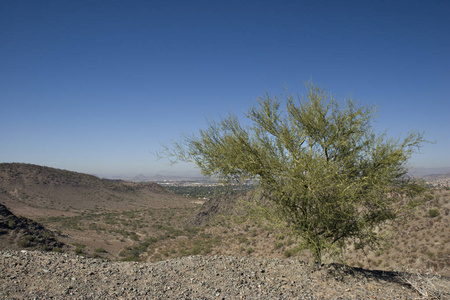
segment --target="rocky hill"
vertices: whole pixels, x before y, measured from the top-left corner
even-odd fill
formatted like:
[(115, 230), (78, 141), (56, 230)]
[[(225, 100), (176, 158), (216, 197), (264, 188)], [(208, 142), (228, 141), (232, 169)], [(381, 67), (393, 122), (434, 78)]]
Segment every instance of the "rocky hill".
[(1, 163), (0, 168), (0, 203), (6, 205), (14, 212), (24, 216), (47, 216), (51, 214), (58, 214), (58, 211), (68, 211), (77, 212), (102, 209), (109, 210), (121, 210), (142, 209), (152, 207), (179, 207), (183, 201), (181, 197), (169, 192), (156, 183), (138, 183), (101, 179), (91, 175), (29, 164), (13, 163)]

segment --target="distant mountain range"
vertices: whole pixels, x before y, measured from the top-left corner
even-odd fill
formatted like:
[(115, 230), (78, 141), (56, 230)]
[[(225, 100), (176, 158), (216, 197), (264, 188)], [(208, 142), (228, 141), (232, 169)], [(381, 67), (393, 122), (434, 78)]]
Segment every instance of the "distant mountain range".
[(140, 174), (135, 176), (123, 176), (119, 175), (111, 176), (103, 176), (104, 179), (115, 180), (120, 180), (132, 182), (151, 182), (174, 181), (197, 181), (195, 182), (204, 181), (209, 181), (210, 179), (206, 177), (202, 176), (196, 176), (178, 175), (180, 176), (174, 175), (162, 175), (164, 174), (148, 175)]
[(449, 179), (450, 177), (450, 173), (445, 173), (447, 174), (431, 174), (421, 177), (423, 179), (429, 181), (440, 179)]
[[(118, 179), (133, 182), (152, 182), (175, 181), (194, 181), (199, 182), (212, 180), (207, 177), (200, 175), (195, 175), (191, 176), (187, 175), (170, 175), (158, 174), (149, 176), (149, 175), (140, 174), (136, 176), (119, 176), (103, 177), (109, 179)], [(411, 168), (409, 174), (413, 176), (430, 180), (434, 178), (435, 179), (450, 178), (450, 167), (443, 167), (441, 168)]]
[(444, 167), (440, 168), (411, 168), (409, 173), (413, 176), (430, 180), (433, 178), (436, 179), (446, 178), (450, 178), (450, 167)]

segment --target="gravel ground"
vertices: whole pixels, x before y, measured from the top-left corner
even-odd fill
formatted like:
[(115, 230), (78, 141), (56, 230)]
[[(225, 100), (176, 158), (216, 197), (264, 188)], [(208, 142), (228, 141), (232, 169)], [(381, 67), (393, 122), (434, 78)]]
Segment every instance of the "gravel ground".
[[(26, 251), (0, 251), (0, 299), (7, 299), (415, 299), (420, 295), (407, 285), (402, 283), (393, 273), (384, 273), (375, 271), (359, 270), (348, 272), (333, 266), (328, 266), (314, 270), (306, 264), (294, 259), (266, 259), (246, 257), (206, 256), (191, 256), (154, 263), (112, 262), (61, 253)], [(450, 293), (441, 293), (441, 299), (450, 298)]]

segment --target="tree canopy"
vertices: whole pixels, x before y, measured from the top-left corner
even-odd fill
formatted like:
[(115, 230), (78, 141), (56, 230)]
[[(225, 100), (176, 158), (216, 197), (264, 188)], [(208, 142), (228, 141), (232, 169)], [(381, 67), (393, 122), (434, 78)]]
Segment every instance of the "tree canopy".
[(360, 105), (352, 99), (338, 100), (326, 90), (307, 82), (307, 95), (296, 98), (290, 94), (282, 98), (265, 96), (258, 99), (246, 114), (248, 121), (245, 126), (232, 113), (218, 122), (211, 120), (207, 129), (201, 130), (198, 135), (184, 136), (169, 149), (169, 156), (196, 163), (205, 175), (218, 176), (228, 181), (254, 179), (258, 180), (265, 199), (274, 204), (281, 220), (293, 234), (300, 236), (314, 256), (316, 262), (320, 263), (324, 252), (332, 247), (343, 248), (346, 242), (350, 240), (359, 245), (370, 245), (377, 242), (378, 236), (376, 227), (397, 217), (392, 205), (401, 197), (411, 197), (422, 191), (417, 182), (407, 176), (406, 163), (412, 154), (424, 141), (422, 133), (411, 132), (404, 138), (389, 138), (386, 133), (376, 134), (372, 127), (375, 109)]

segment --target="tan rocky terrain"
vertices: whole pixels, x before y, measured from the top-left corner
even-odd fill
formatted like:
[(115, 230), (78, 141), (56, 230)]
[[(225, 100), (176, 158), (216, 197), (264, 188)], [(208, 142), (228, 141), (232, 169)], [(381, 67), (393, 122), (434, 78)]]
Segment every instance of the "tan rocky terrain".
[[(325, 258), (325, 266), (318, 270), (309, 268), (310, 255), (297, 246), (297, 241), (281, 230), (270, 226), (265, 221), (248, 217), (238, 204), (240, 197), (232, 196), (213, 198), (200, 207), (203, 200), (184, 197), (170, 192), (155, 183), (133, 183), (105, 180), (89, 175), (25, 164), (0, 164), (0, 201), (14, 216), (5, 216), (5, 226), (12, 225), (7, 218), (26, 217), (44, 226), (46, 237), (51, 235), (64, 244), (63, 253), (39, 252), (12, 252), (5, 249), (40, 249), (35, 245), (21, 245), (27, 247), (2, 247), (1, 260), (6, 272), (0, 278), (0, 297), (13, 298), (71, 298), (75, 299), (138, 298), (226, 299), (279, 298), (315, 299), (324, 297), (349, 299), (371, 298), (411, 299), (420, 295), (411, 282), (428, 290), (430, 294), (445, 295), (450, 273), (450, 191), (446, 188), (433, 188), (428, 194), (405, 205), (411, 209), (398, 222), (383, 229), (390, 241), (385, 250), (353, 249), (350, 245), (342, 257)], [(27, 234), (14, 232), (9, 228), (8, 234), (0, 235), (6, 243), (17, 243)], [(330, 265), (334, 260), (357, 268), (336, 271), (336, 265)], [(112, 262), (83, 258), (74, 254), (101, 259), (135, 261), (140, 263)], [(60, 273), (67, 268), (76, 275), (72, 277)], [(111, 282), (106, 278), (114, 278), (105, 274), (121, 273)], [(140, 269), (153, 270), (141, 276)], [(432, 277), (436, 288), (428, 281)], [(325, 289), (329, 285), (337, 289)], [(153, 278), (150, 273), (160, 274)], [(44, 287), (52, 285), (55, 290)], [(252, 197), (250, 192), (243, 197)], [(52, 248), (40, 246), (45, 250)]]
[[(3, 271), (0, 275), (0, 298), (5, 299), (233, 299), (416, 299), (422, 296), (429, 298), (444, 299), (450, 296), (448, 281), (439, 278), (415, 277), (412, 273), (401, 277), (397, 273), (344, 268), (334, 265), (314, 269), (297, 259), (288, 259), (215, 256), (190, 256), (152, 263), (112, 262), (59, 253), (0, 251), (0, 267)], [(412, 287), (407, 281), (414, 283)]]

